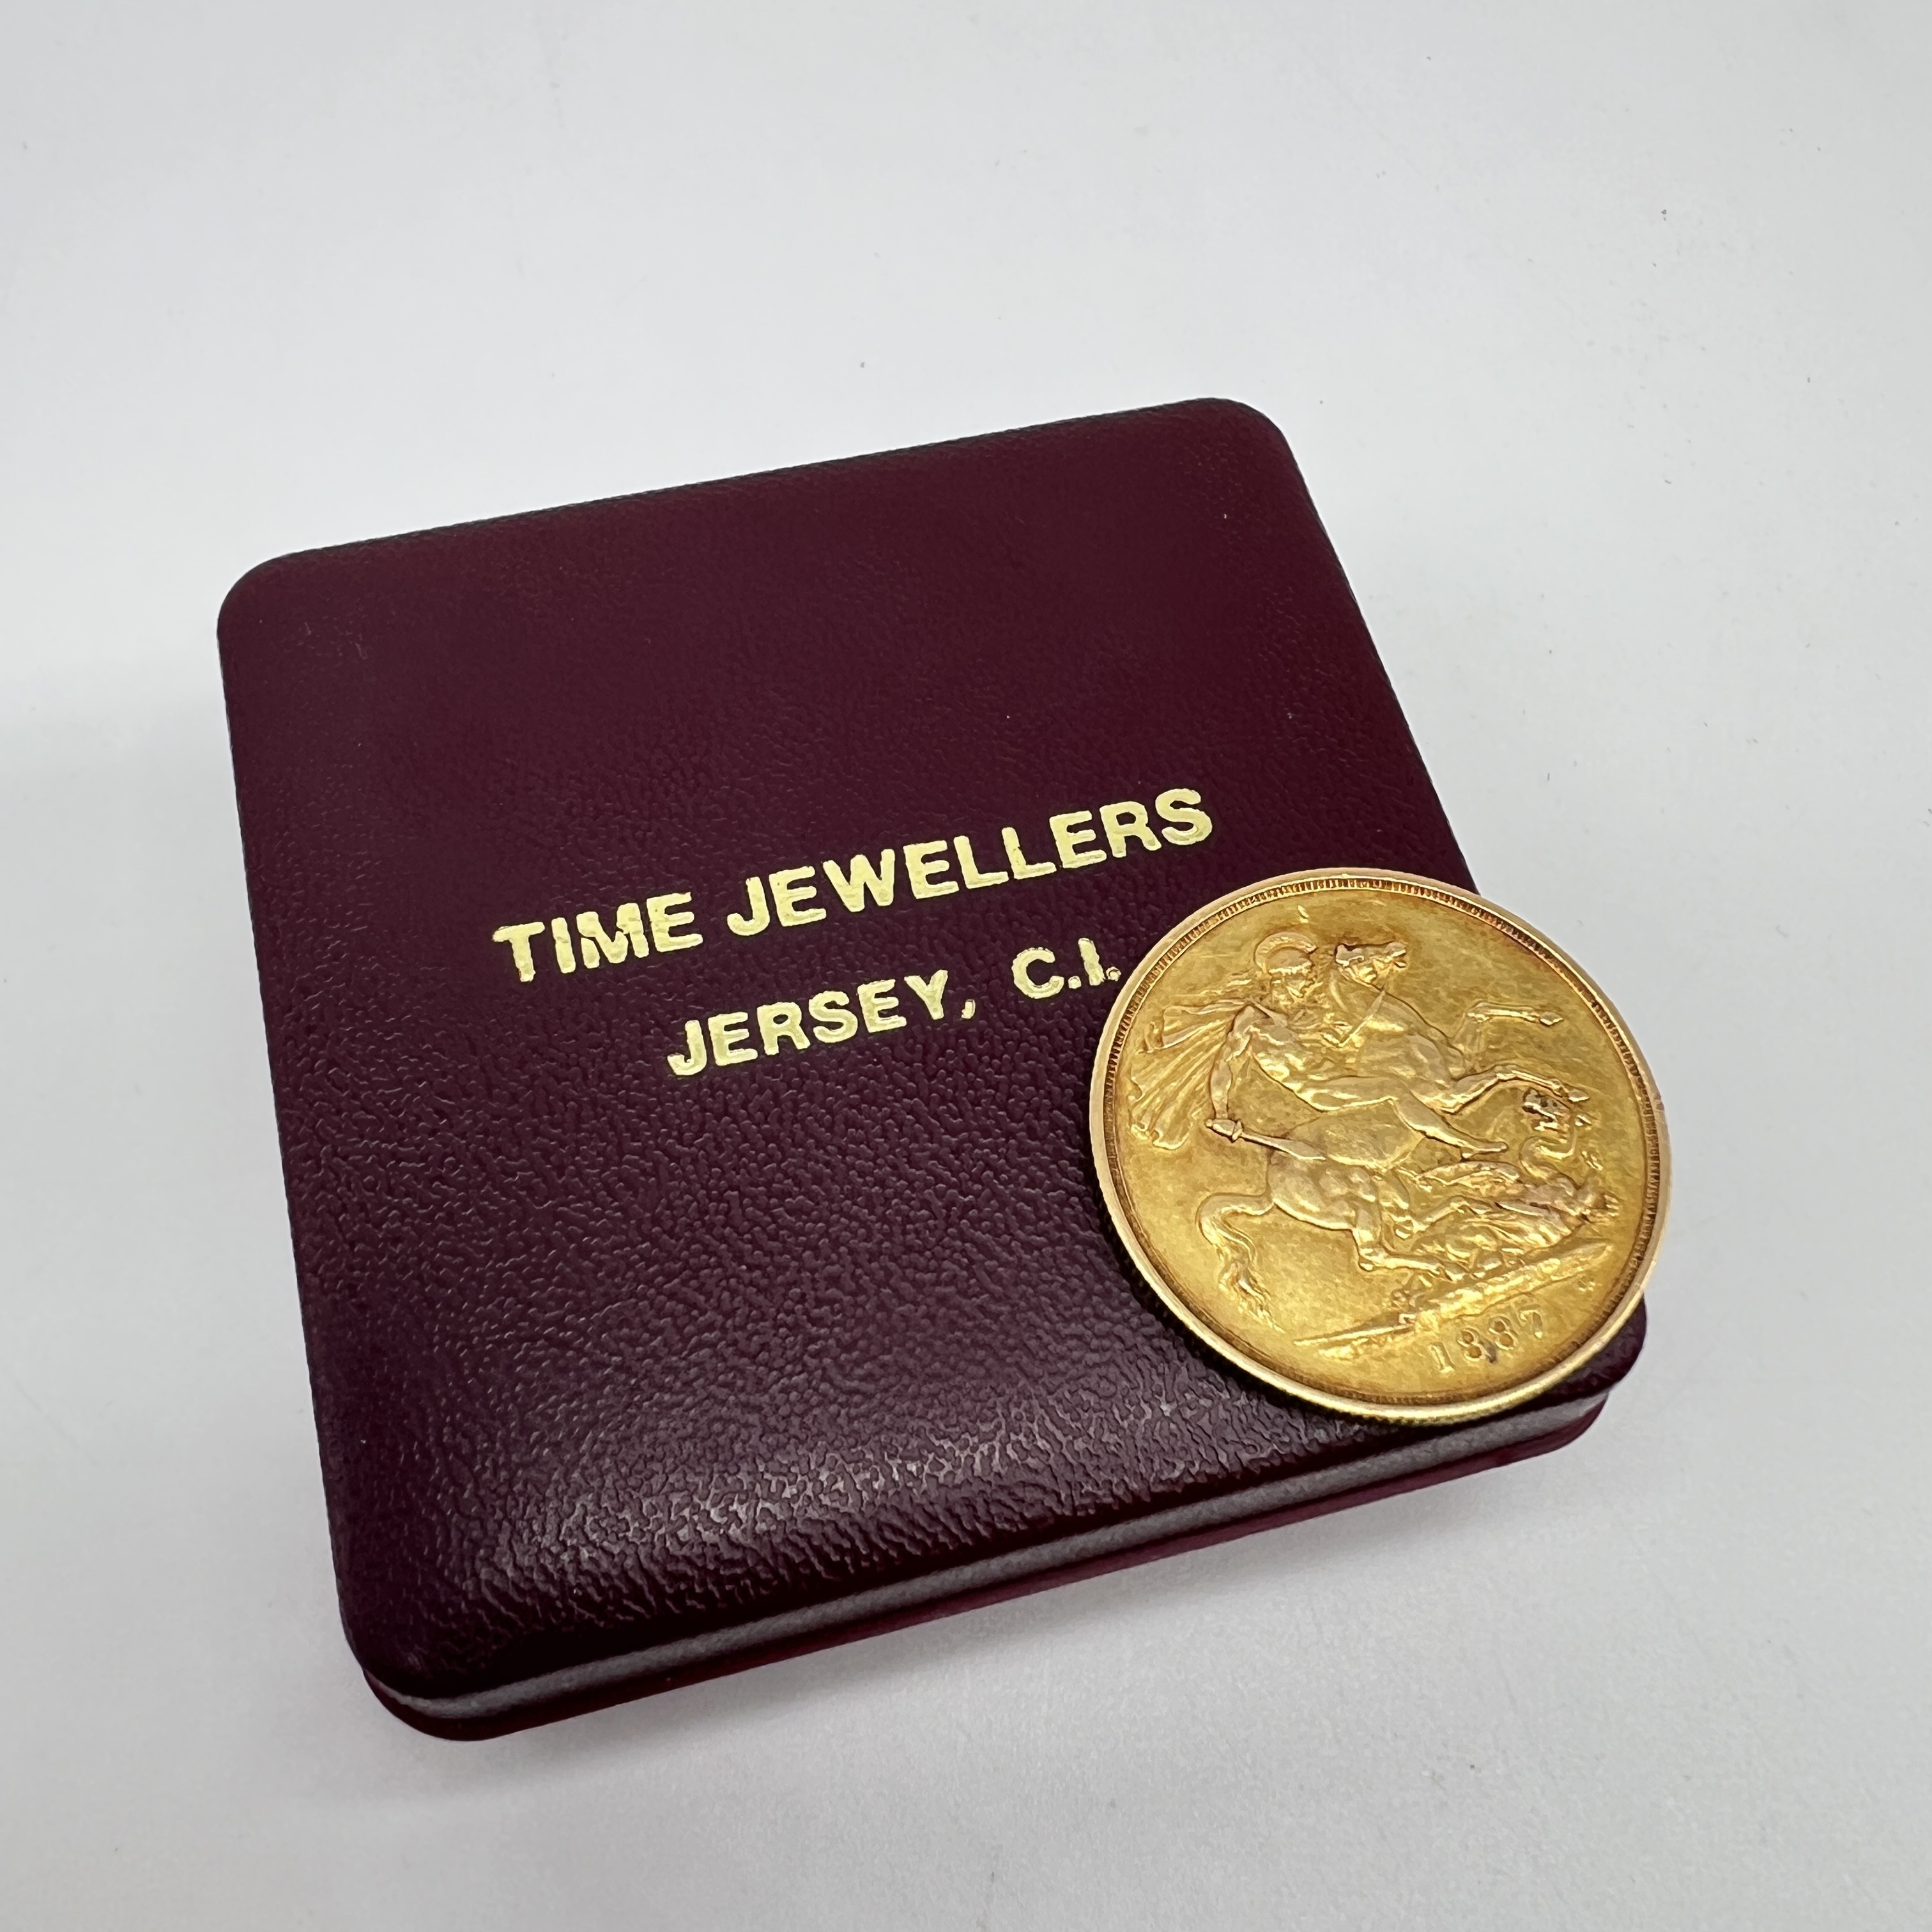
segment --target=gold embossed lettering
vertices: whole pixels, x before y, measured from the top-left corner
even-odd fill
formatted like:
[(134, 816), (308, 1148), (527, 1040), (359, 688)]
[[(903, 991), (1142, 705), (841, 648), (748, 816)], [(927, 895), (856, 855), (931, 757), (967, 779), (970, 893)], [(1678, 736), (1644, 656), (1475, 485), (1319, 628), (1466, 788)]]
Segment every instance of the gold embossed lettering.
[(1029, 862), (1024, 855), (1016, 828), (1008, 826), (1003, 828), (1002, 836), (1006, 854), (1015, 879), (1027, 879), (1046, 876), (1058, 869), (1052, 862)]
[(592, 910), (579, 913), (576, 920), (580, 953), (586, 968), (596, 968), (604, 962), (620, 963), (634, 956), (643, 957), (647, 950), (638, 906), (634, 902), (620, 907), (614, 918), (617, 929), (614, 936), (605, 931), (600, 914)]
[(1179, 846), (1190, 845), (1205, 839), (1213, 830), (1212, 820), (1205, 812), (1197, 808), (1202, 803), (1201, 794), (1190, 788), (1177, 788), (1161, 793), (1155, 801), (1155, 811), (1166, 823), (1162, 835), (1168, 843)]
[(856, 854), (851, 861), (849, 874), (833, 861), (826, 861), (823, 868), (838, 897), (850, 912), (862, 911), (868, 893), (880, 908), (892, 904), (894, 892), (897, 851), (890, 848), (882, 853), (876, 869), (866, 854)]
[(650, 897), (644, 903), (652, 939), (661, 953), (697, 946), (704, 942), (701, 933), (682, 932), (677, 928), (694, 923), (694, 914), (675, 909), (691, 904), (691, 894), (680, 892)]
[(493, 942), (511, 946), (512, 958), (520, 982), (528, 982), (535, 977), (535, 967), (530, 941), (545, 929), (542, 921), (518, 925), (506, 925), (498, 928), (492, 934)]
[(956, 837), (953, 842), (963, 882), (969, 890), (981, 889), (1008, 882), (1010, 875), (1006, 872), (982, 871), (976, 862), (976, 857), (969, 838), (963, 835)]
[(1061, 992), (1066, 984), (1064, 976), (1056, 973), (1043, 980), (1034, 976), (1032, 969), (1036, 964), (1052, 966), (1055, 962), (1055, 954), (1046, 947), (1030, 947), (1016, 955), (1012, 963), (1012, 976), (1016, 987), (1024, 995), (1036, 1000), (1051, 998)]
[(944, 994), (948, 974), (946, 968), (926, 976), (909, 974), (905, 976), (907, 983), (934, 1021), (944, 1018)]
[(889, 990), (896, 982), (890, 979), (863, 983), (856, 989), (860, 1008), (867, 1031), (878, 1032), (904, 1028), (908, 1022), (897, 1010), (898, 1000)]
[(1093, 940), (1083, 936), (1077, 942), (1088, 985), (1098, 986), (1105, 982), (1117, 982), (1121, 976), (1120, 968), (1104, 965)]
[(1048, 821), (1061, 865), (1070, 869), (1105, 862), (1107, 854), (1101, 850), (1084, 850), (1082, 848), (1096, 844), (1099, 835), (1091, 826), (1092, 812), (1085, 810), (1053, 815)]
[(765, 930), (770, 922), (771, 915), (763, 879), (754, 875), (745, 881), (748, 908), (748, 913), (730, 912), (726, 915), (727, 926), (735, 934), (742, 937), (753, 936)]
[(902, 848), (906, 880), (915, 898), (931, 898), (955, 894), (959, 889), (957, 880), (942, 879), (940, 875), (947, 871), (951, 861), (946, 856), (946, 842), (943, 839), (910, 843)]
[(821, 906), (807, 907), (807, 902), (817, 896), (816, 884), (803, 883), (812, 879), (817, 868), (811, 865), (774, 872), (769, 876), (772, 896), (779, 924), (789, 927), (803, 926), (824, 920), (827, 910)]
[(714, 1063), (720, 1066), (749, 1062), (758, 1058), (756, 1051), (748, 1047), (749, 1015), (745, 1011), (711, 1015), (707, 1022), (712, 1055)]
[(681, 1077), (689, 1077), (704, 1071), (708, 1064), (704, 1028), (700, 1022), (694, 1019), (686, 1022), (686, 1050), (682, 1054), (674, 1054), (667, 1056), (667, 1062), (674, 1073)]
[(554, 950), (560, 971), (567, 975), (577, 970), (577, 956), (569, 925), (560, 916), (551, 920), (550, 928)]
[(789, 1040), (796, 1051), (806, 1051), (809, 1044), (802, 1024), (802, 1016), (800, 1007), (795, 1002), (782, 1001), (759, 1006), (755, 1016), (765, 1054), (776, 1055), (780, 1040)]
[(1129, 839), (1136, 841), (1148, 850), (1156, 852), (1161, 850), (1160, 838), (1152, 828), (1146, 807), (1137, 801), (1127, 800), (1102, 806), (1099, 814), (1110, 852), (1117, 858), (1124, 856)]
[(842, 991), (829, 990), (812, 997), (807, 1005), (814, 1024), (812, 1032), (821, 1044), (836, 1043), (851, 1039), (858, 1031), (858, 1020), (850, 1009), (850, 997)]

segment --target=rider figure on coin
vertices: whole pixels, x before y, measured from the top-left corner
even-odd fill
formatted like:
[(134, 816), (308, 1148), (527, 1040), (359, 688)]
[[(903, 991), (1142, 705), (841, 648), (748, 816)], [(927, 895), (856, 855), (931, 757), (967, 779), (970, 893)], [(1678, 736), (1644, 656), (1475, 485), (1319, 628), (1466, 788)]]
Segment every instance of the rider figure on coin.
[(1366, 1072), (1349, 1065), (1343, 1055), (1362, 1030), (1319, 995), (1323, 985), (1316, 970), (1317, 943), (1304, 932), (1287, 928), (1268, 935), (1257, 944), (1252, 958), (1264, 986), (1234, 1016), (1209, 1078), (1210, 1130), (1230, 1138), (1240, 1139), (1242, 1130), (1229, 1111), (1234, 1076), (1241, 1064), (1250, 1060), (1271, 1080), (1320, 1113), (1386, 1103), (1409, 1130), (1464, 1153), (1485, 1154), (1501, 1151), (1500, 1144), (1471, 1136), (1426, 1102), (1405, 1069)]

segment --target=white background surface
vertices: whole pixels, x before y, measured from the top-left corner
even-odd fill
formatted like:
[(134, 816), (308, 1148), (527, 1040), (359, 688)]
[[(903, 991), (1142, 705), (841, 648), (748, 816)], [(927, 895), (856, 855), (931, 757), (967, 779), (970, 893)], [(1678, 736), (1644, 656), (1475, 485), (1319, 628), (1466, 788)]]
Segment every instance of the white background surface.
[[(1908, 1927), (1932, 1912), (1927, 1179), (1932, 1172), (1927, 478), (1932, 412), (1932, 16), (1922, 4), (793, 5), (3, 4), (0, 46), (0, 1924), (28, 1927)], [(1209, 392), (1252, 401), (1283, 426), (1323, 509), (1480, 880), (1580, 956), (1646, 1043), (1672, 1114), (1678, 1190), (1645, 1360), (1589, 1436), (1546, 1461), (496, 1742), (458, 1746), (406, 1730), (362, 1688), (336, 1623), (221, 719), (212, 620), (228, 584), (271, 553), (397, 530)]]

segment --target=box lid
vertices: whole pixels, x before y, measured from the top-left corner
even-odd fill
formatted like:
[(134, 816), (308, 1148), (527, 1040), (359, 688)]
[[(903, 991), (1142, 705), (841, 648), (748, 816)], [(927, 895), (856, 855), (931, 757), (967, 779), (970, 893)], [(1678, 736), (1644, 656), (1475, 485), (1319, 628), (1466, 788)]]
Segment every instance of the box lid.
[[(326, 1490), (346, 1626), (364, 1668), (410, 1708), (489, 1713), (593, 1674), (800, 1617), (828, 1628), (865, 1593), (922, 1588), (1191, 1508), (1231, 1512), (1316, 1472), (1480, 1446), (1310, 1409), (1206, 1356), (1133, 1278), (1106, 1226), (1085, 1137), (1087, 1077), (1116, 975), (1194, 907), (1256, 878), (1319, 865), (1382, 866), (1468, 884), (1468, 874), (1330, 547), (1280, 435), (1250, 409), (1201, 401), (286, 556), (238, 584), (220, 622), (245, 853)], [(1636, 1330), (1585, 1374), (1598, 1393), (1634, 1356)]]

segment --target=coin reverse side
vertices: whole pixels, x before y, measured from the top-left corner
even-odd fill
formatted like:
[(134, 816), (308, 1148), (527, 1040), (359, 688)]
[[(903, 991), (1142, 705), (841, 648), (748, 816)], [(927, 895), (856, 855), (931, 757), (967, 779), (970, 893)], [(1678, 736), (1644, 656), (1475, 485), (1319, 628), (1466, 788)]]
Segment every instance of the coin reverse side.
[(1244, 1370), (1296, 1396), (1352, 1413), (1425, 1423), (1460, 1420), (1498, 1412), (1550, 1388), (1606, 1345), (1636, 1307), (1660, 1232), (1667, 1192), (1667, 1149), (1660, 1106), (1648, 1070), (1618, 1016), (1586, 976), (1554, 945), (1493, 904), (1451, 886), (1400, 873), (1340, 869), (1285, 875), (1223, 897), (1169, 933), (1126, 981), (1102, 1034), (1091, 1087), (1090, 1124), (1101, 1188), (1120, 1236), (1146, 1280), (1193, 1333)]

